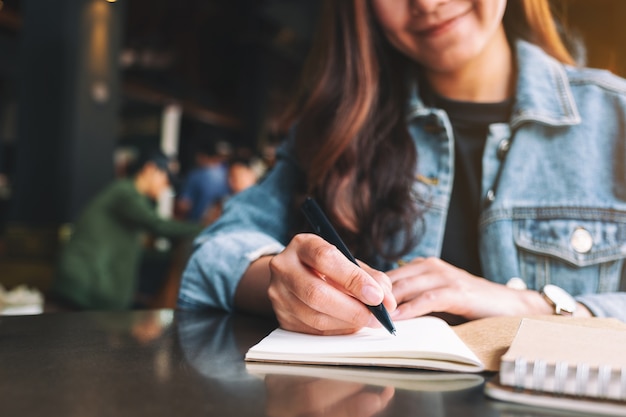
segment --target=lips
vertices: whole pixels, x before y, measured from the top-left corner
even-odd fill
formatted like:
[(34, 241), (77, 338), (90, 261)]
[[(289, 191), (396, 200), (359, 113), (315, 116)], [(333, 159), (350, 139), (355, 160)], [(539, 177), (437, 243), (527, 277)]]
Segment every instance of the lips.
[(453, 16), (449, 17), (440, 18), (429, 16), (425, 16), (425, 19), (419, 22), (415, 25), (414, 29), (417, 34), (421, 36), (431, 36), (440, 33), (444, 31), (455, 23), (461, 18), (470, 12), (472, 8), (468, 8), (468, 9), (461, 12), (456, 12)]
[(454, 18), (443, 22), (431, 25), (423, 29), (419, 29), (416, 31), (418, 35), (423, 36), (429, 36), (437, 33), (442, 31), (447, 27), (451, 25), (456, 19), (457, 18)]

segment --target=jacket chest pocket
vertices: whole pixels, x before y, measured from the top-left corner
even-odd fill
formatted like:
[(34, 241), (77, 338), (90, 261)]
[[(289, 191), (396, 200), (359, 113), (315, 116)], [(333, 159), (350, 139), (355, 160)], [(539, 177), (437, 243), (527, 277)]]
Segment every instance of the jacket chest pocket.
[(521, 273), (528, 281), (535, 281), (535, 288), (540, 288), (544, 285), (550, 283), (563, 287), (573, 294), (616, 291), (619, 287), (623, 260), (626, 255), (626, 223), (606, 220), (584, 220), (563, 218), (543, 219), (517, 219), (514, 223), (514, 239), (517, 246)]

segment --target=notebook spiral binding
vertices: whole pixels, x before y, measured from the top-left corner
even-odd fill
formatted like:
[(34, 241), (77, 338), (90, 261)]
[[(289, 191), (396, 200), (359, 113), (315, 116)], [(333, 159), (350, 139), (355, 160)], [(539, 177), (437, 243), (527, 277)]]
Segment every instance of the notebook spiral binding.
[[(545, 360), (537, 360), (531, 363), (522, 357), (517, 357), (514, 363), (514, 388), (521, 390), (528, 389), (540, 392), (551, 392), (558, 395), (571, 395), (583, 397), (593, 397), (601, 399), (611, 399), (621, 401), (626, 401), (626, 366), (619, 369), (613, 369), (608, 365), (602, 365), (592, 368), (586, 363), (573, 364), (572, 366), (566, 362), (558, 362), (552, 365), (547, 364)], [(590, 381), (594, 382), (591, 387)]]

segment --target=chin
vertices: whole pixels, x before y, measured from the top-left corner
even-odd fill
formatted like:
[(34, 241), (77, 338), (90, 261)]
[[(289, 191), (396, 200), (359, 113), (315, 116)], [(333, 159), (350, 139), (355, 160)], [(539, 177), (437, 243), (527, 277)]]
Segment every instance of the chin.
[(479, 51), (474, 51), (478, 48), (468, 48), (466, 44), (463, 48), (459, 48), (442, 54), (441, 52), (435, 54), (429, 59), (422, 60), (423, 64), (423, 67), (430, 71), (438, 73), (452, 73), (460, 70), (470, 63), (474, 59), (479, 55)]

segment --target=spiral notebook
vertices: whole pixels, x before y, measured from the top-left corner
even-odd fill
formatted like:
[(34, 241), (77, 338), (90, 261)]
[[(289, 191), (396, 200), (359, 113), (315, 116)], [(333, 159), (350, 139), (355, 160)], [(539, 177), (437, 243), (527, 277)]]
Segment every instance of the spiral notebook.
[(502, 357), (499, 379), (486, 385), (487, 395), (503, 400), (577, 411), (592, 411), (599, 414), (614, 415), (626, 415), (626, 330), (613, 328), (591, 327), (529, 319), (523, 319), (510, 347)]

